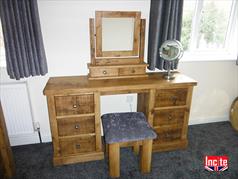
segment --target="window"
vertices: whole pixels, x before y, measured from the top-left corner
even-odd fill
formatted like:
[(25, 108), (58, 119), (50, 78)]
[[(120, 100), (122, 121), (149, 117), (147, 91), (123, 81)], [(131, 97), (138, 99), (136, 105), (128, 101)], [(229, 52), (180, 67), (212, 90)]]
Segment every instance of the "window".
[(237, 9), (238, 4), (236, 0), (185, 0), (184, 3), (183, 21), (182, 28), (181, 42), (183, 45), (185, 52), (184, 56), (185, 60), (188, 58), (198, 59), (207, 58), (208, 60), (227, 59), (236, 59), (237, 51), (237, 14)]
[(5, 52), (4, 44), (3, 37), (2, 29), (1, 20), (0, 22), (0, 67), (6, 67)]

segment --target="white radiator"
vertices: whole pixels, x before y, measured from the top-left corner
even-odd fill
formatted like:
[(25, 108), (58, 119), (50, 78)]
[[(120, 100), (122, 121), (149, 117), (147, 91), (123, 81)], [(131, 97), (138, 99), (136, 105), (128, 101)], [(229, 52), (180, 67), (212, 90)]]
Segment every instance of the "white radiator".
[(18, 83), (12, 83), (0, 84), (0, 93), (1, 101), (5, 119), (9, 137), (11, 145), (20, 145), (32, 143), (36, 143), (36, 141), (35, 141), (37, 137), (36, 133), (34, 131), (33, 123), (33, 119), (31, 110), (31, 106), (29, 96), (26, 82), (22, 82)]

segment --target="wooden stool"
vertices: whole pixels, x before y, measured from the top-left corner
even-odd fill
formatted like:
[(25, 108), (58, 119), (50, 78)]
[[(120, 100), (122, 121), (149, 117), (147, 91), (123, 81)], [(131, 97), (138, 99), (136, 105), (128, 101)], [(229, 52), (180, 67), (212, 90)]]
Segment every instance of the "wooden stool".
[(109, 172), (111, 177), (120, 177), (120, 144), (127, 142), (135, 142), (138, 144), (140, 141), (142, 144), (142, 149), (140, 153), (141, 154), (140, 159), (140, 167), (142, 173), (146, 173), (150, 172), (151, 168), (152, 143), (153, 139), (157, 137), (156, 133), (152, 129), (146, 119), (146, 118), (142, 112), (130, 112), (126, 113), (114, 113), (104, 114), (102, 117), (102, 122), (104, 131), (105, 141), (108, 145), (109, 155)]

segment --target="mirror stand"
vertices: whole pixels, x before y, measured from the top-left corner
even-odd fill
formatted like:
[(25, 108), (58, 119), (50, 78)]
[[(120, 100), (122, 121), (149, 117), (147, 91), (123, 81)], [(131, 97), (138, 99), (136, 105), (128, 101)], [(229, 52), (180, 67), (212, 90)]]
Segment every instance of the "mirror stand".
[[(88, 77), (89, 80), (108, 79), (124, 78), (128, 78), (147, 77), (146, 70), (147, 65), (144, 61), (144, 53), (145, 31), (145, 26), (146, 24), (145, 19), (140, 19), (141, 13), (139, 12), (113, 11), (96, 11), (95, 19), (91, 18), (89, 19), (90, 35), (91, 61), (88, 65), (89, 72)], [(116, 18), (120, 19), (125, 18), (134, 18), (134, 31), (133, 29), (134, 38), (132, 41), (133, 50), (129, 50), (113, 48), (117, 50), (108, 51), (104, 51), (103, 44), (102, 27), (103, 29), (103, 18), (113, 18), (109, 20), (111, 21)], [(107, 28), (106, 32), (111, 28)], [(123, 27), (124, 26), (120, 27), (124, 30)], [(114, 42), (112, 38), (112, 43)], [(127, 45), (125, 43), (125, 48)]]
[(168, 67), (167, 74), (164, 75), (164, 78), (167, 80), (171, 80), (175, 78), (174, 74), (171, 72), (171, 68), (172, 62), (170, 61), (168, 61)]

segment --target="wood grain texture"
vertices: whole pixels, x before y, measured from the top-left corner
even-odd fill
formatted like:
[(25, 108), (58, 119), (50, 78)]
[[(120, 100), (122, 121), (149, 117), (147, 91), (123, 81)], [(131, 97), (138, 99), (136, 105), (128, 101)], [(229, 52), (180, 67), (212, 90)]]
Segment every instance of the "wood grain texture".
[(100, 94), (99, 92), (95, 92), (94, 95), (94, 99), (95, 105), (94, 103), (95, 109), (95, 125), (96, 141), (96, 151), (102, 151), (102, 147), (101, 134), (101, 120), (100, 105), (101, 104), (100, 101)]
[(183, 139), (187, 139), (188, 123), (189, 122), (190, 108), (192, 100), (193, 87), (190, 87), (189, 86), (187, 95), (186, 100), (187, 98), (186, 102), (187, 108), (185, 112), (185, 115), (184, 122), (182, 130), (182, 134), (181, 138)]
[(186, 88), (182, 89), (178, 88), (176, 89), (165, 89), (157, 90), (156, 93), (155, 107), (175, 106), (179, 106), (184, 105), (186, 104), (187, 94), (187, 90)]
[(3, 174), (4, 178), (10, 178), (14, 176), (16, 172), (14, 159), (13, 158), (12, 150), (11, 149), (6, 127), (5, 120), (1, 104), (1, 100), (0, 102), (0, 163), (3, 170)]
[(95, 120), (94, 116), (90, 117), (77, 117), (65, 118), (57, 119), (58, 126), (58, 130), (59, 136), (67, 136), (83, 134), (91, 133), (95, 133)]
[(137, 57), (125, 57), (121, 58), (123, 57), (119, 58), (114, 57), (106, 58), (107, 57), (99, 58), (97, 57), (95, 60), (95, 65), (99, 66), (104, 65), (125, 65), (123, 66), (127, 65), (136, 64), (140, 64), (140, 59)]
[(159, 110), (154, 112), (154, 117), (153, 124), (154, 128), (155, 126), (159, 126), (175, 124), (181, 124), (181, 126), (184, 122), (185, 113), (185, 109), (171, 109), (167, 110)]
[(47, 96), (47, 101), (49, 117), (51, 132), (53, 147), (54, 153), (54, 157), (60, 156), (59, 138), (58, 129), (57, 121), (56, 118), (56, 114), (55, 105), (54, 96)]
[(108, 145), (109, 151), (109, 173), (111, 177), (119, 177), (120, 175), (120, 150), (119, 143), (112, 143), (114, 144), (110, 144)]
[(95, 36), (94, 23), (94, 19), (92, 18), (90, 18), (89, 21), (90, 37), (90, 52), (91, 58), (91, 62), (94, 66), (96, 64), (95, 57)]
[(93, 113), (94, 111), (94, 101), (93, 94), (83, 94), (85, 95), (81, 95), (63, 96), (59, 96), (55, 97), (56, 115), (58, 116), (76, 114), (80, 114)]
[(141, 172), (144, 173), (149, 173), (151, 170), (151, 165), (152, 149), (152, 141), (154, 140), (143, 140), (142, 145), (141, 151), (140, 164)]
[(109, 65), (99, 66), (88, 64), (89, 72), (89, 80), (102, 79), (107, 79), (114, 78), (112, 79), (119, 78), (125, 78), (138, 77), (136, 76), (141, 77), (141, 76), (146, 77), (146, 68), (147, 64), (143, 63), (144, 64), (137, 64), (119, 65)]
[(147, 77), (143, 78), (127, 79), (122, 79), (100, 80), (93, 81), (89, 80), (87, 76), (83, 76), (61, 77), (51, 77), (48, 81), (44, 89), (44, 94), (48, 96), (52, 94), (55, 95), (65, 95), (81, 93), (86, 93), (94, 91), (106, 92), (111, 91), (121, 91), (125, 90), (126, 91), (155, 89), (172, 88), (177, 88), (181, 87), (186, 88), (186, 87), (196, 85), (197, 83), (196, 81), (180, 73), (175, 73), (175, 79), (170, 81), (164, 79), (163, 77), (164, 73), (149, 73)]
[(80, 155), (80, 153), (76, 155), (72, 155), (62, 156), (54, 157), (53, 160), (54, 166), (58, 166), (68, 164), (78, 163), (90, 161), (100, 160), (104, 159), (104, 153), (102, 152), (92, 152), (88, 153), (81, 153)]
[[(146, 66), (144, 62), (144, 54), (145, 32), (145, 19), (141, 19), (141, 12), (133, 11), (95, 11), (95, 27), (94, 24), (94, 20), (90, 18), (90, 29), (91, 65), (88, 66), (89, 70), (89, 80), (96, 80), (118, 78), (134, 78), (138, 76), (139, 78), (146, 77)], [(102, 18), (134, 18), (133, 46), (133, 50), (111, 51), (102, 51)], [(145, 65), (143, 68), (141, 67), (134, 66), (131, 68), (127, 66), (138, 65), (140, 65), (138, 64)], [(123, 67), (115, 69), (115, 65), (120, 65)], [(96, 34), (94, 34), (94, 27), (96, 30)], [(100, 68), (94, 68), (98, 66)], [(101, 67), (106, 66), (107, 67)]]
[(141, 19), (140, 35), (140, 48), (139, 55), (140, 63), (143, 63), (144, 61), (144, 52), (145, 38), (145, 33), (146, 21), (145, 19)]
[(61, 156), (66, 156), (74, 154), (82, 153), (95, 152), (96, 147), (95, 136), (90, 136), (91, 135), (87, 136), (81, 137), (68, 138), (64, 139), (60, 139), (60, 150)]

